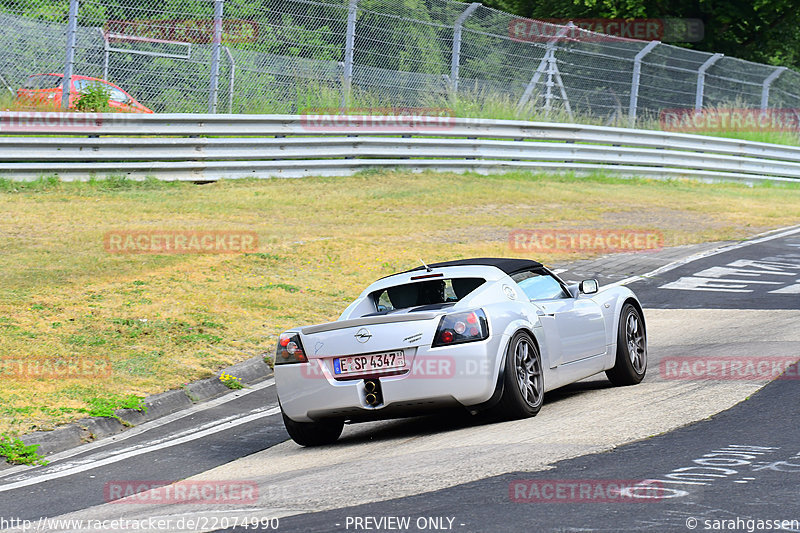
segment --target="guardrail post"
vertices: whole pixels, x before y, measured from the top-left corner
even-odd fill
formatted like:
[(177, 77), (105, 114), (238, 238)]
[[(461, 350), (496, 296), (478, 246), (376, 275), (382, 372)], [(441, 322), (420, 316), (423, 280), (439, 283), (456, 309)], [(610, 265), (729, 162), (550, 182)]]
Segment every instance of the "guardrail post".
[(764, 81), (762, 85), (761, 103), (760, 107), (762, 111), (766, 110), (768, 106), (769, 94), (771, 85), (788, 67), (777, 67)]
[(450, 83), (452, 92), (456, 93), (458, 89), (459, 79), (459, 72), (460, 56), (462, 29), (463, 24), (468, 17), (482, 4), (479, 3), (471, 3), (462, 13), (457, 19), (454, 26), (452, 51), (451, 58), (451, 64)]
[(79, 0), (70, 0), (68, 20), (66, 48), (66, 54), (62, 84), (62, 89), (61, 110), (67, 110), (69, 106), (69, 102), (72, 84), (71, 83), (72, 79), (77, 29), (77, 18), (79, 7)]
[(222, 25), (222, 20), (224, 0), (214, 0), (213, 40), (212, 46), (210, 80), (209, 91), (208, 112), (212, 114), (216, 113), (218, 100), (219, 71)]
[(716, 53), (709, 57), (698, 69), (698, 74), (696, 90), (695, 111), (699, 111), (703, 108), (704, 95), (705, 73), (711, 66), (724, 56), (724, 54)]
[(559, 29), (555, 36), (549, 40), (546, 45), (546, 51), (519, 101), (517, 105), (517, 110), (519, 113), (530, 98), (535, 87), (546, 68), (550, 67), (550, 63), (555, 60), (555, 43), (571, 29), (575, 26), (571, 20), (566, 25)]
[(349, 2), (345, 46), (343, 84), (343, 108), (349, 100), (352, 85), (353, 71), (354, 42), (355, 38), (357, 9), (357, 0), (350, 0)]
[(652, 41), (638, 52), (634, 58), (631, 91), (629, 109), (630, 128), (635, 126), (638, 103), (638, 96), (641, 73), (641, 67), (642, 59), (656, 47), (661, 41)]

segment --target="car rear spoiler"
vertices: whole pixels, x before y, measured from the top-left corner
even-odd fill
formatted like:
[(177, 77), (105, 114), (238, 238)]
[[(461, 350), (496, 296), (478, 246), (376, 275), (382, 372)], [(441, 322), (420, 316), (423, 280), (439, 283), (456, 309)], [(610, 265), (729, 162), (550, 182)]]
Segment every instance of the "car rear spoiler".
[(404, 322), (432, 320), (443, 313), (428, 313), (420, 312), (418, 313), (405, 313), (397, 315), (388, 315), (365, 317), (354, 319), (330, 322), (322, 324), (309, 326), (301, 329), (302, 334), (307, 335), (340, 329), (370, 325)]

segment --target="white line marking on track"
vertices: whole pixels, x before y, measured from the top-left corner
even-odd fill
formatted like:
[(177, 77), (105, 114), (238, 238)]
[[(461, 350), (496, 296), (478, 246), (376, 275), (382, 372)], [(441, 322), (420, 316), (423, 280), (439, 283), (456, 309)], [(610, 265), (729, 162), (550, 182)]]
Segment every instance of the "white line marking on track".
[(733, 250), (760, 243), (795, 234), (800, 232), (800, 226), (791, 226), (760, 234), (749, 240), (724, 246), (711, 250), (695, 254), (683, 259), (675, 261), (646, 273), (641, 275), (632, 276), (605, 286), (610, 287), (625, 285), (652, 277), (659, 274), (672, 270), (681, 266), (704, 258), (709, 257)]
[[(215, 399), (200, 403), (186, 409), (142, 424), (117, 435), (112, 436), (68, 450), (47, 456), (47, 458), (51, 463), (85, 453), (94, 449), (115, 444), (119, 442), (186, 417), (240, 398), (252, 393), (275, 385), (274, 378), (250, 386), (246, 388), (220, 397)], [(0, 480), (10, 477), (20, 472), (32, 470), (37, 467), (19, 466), (4, 471), (0, 476)]]
[[(198, 404), (181, 411), (144, 423), (121, 434), (109, 437), (46, 457), (52, 464), (100, 448), (114, 444), (181, 419), (221, 405), (275, 385), (275, 378), (266, 380), (230, 394)], [(125, 451), (120, 450), (89, 456), (64, 465), (53, 465), (45, 468), (39, 467), (21, 466), (6, 470), (0, 476), (0, 480), (9, 480), (20, 481), (27, 478), (24, 474), (29, 472), (32, 478), (37, 478), (39, 473), (44, 472), (44, 475), (61, 470), (69, 470), (72, 466), (120, 455)], [(221, 419), (215, 420), (202, 426), (193, 428), (185, 431), (129, 448), (137, 450), (150, 445), (157, 444), (169, 439), (180, 438), (188, 434), (234, 420), (242, 416), (237, 415)], [(3, 489), (4, 485), (0, 485), (0, 493)]]
[(260, 410), (246, 416), (220, 423), (215, 422), (213, 426), (200, 431), (196, 431), (178, 438), (169, 437), (155, 444), (134, 449), (102, 459), (94, 460), (86, 464), (79, 464), (62, 470), (41, 475), (32, 478), (0, 485), (0, 492), (3, 492), (63, 477), (93, 469), (137, 456), (171, 447), (195, 440), (217, 433), (263, 418), (280, 413), (280, 407), (274, 406), (264, 410)]

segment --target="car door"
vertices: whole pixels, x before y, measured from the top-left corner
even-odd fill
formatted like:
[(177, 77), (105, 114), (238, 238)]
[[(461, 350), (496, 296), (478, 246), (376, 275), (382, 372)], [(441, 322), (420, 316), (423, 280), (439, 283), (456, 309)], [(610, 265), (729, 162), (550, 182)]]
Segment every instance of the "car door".
[(561, 364), (565, 364), (605, 353), (606, 346), (604, 318), (600, 306), (587, 296), (580, 294), (576, 297), (572, 297), (560, 281), (547, 271), (543, 269), (517, 273), (512, 276), (534, 306), (541, 310), (540, 317), (545, 333), (548, 349), (555, 353), (550, 362), (551, 368)]

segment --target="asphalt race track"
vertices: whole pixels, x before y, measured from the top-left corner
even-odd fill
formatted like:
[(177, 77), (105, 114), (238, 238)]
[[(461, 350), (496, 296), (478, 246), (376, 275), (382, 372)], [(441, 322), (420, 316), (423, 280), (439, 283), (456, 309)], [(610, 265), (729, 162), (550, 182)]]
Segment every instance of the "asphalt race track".
[[(507, 474), (431, 493), (325, 512), (285, 518), (280, 524), (288, 531), (331, 531), (350, 522), (353, 531), (356, 517), (411, 517), (409, 530), (426, 530), (431, 518), (453, 519), (451, 530), (512, 532), (533, 531), (650, 531), (657, 532), (713, 529), (714, 521), (739, 521), (741, 531), (747, 531), (747, 520), (796, 520), (783, 530), (800, 532), (800, 500), (797, 495), (800, 482), (800, 404), (797, 390), (800, 371), (796, 364), (787, 372), (795, 378), (778, 380), (768, 385), (748, 400), (712, 418), (660, 436), (626, 445), (609, 452), (589, 455), (556, 463), (551, 470)], [(631, 493), (639, 497), (609, 493), (604, 489), (616, 482), (642, 485)]]
[(746, 309), (763, 310), (800, 308), (800, 234), (795, 234), (784, 238), (766, 241), (755, 245), (736, 247), (726, 252), (693, 261), (644, 282), (636, 282), (629, 285), (648, 308), (675, 309)]
[[(800, 520), (800, 396), (798, 392), (800, 341), (800, 230), (741, 245), (664, 269), (650, 277), (628, 280), (644, 304), (649, 336), (649, 373), (641, 385), (614, 389), (602, 374), (548, 394), (542, 411), (536, 418), (502, 423), (458, 413), (348, 426), (338, 444), (309, 450), (286, 440), (271, 380), (104, 440), (53, 456), (48, 467), (17, 467), (0, 471), (0, 519), (38, 520), (42, 517), (83, 520), (142, 519), (156, 517), (172, 521), (168, 530), (180, 530), (179, 520), (202, 519), (202, 525), (184, 530), (246, 530), (232, 525), (234, 520), (272, 519), (278, 531), (632, 531), (749, 530), (747, 520)], [(185, 480), (244, 483), (257, 488), (257, 499), (246, 504), (107, 503), (107, 484), (137, 480)], [(797, 521), (763, 529), (800, 531)], [(38, 531), (90, 530), (53, 524)], [(784, 379), (772, 380), (785, 369)]]

